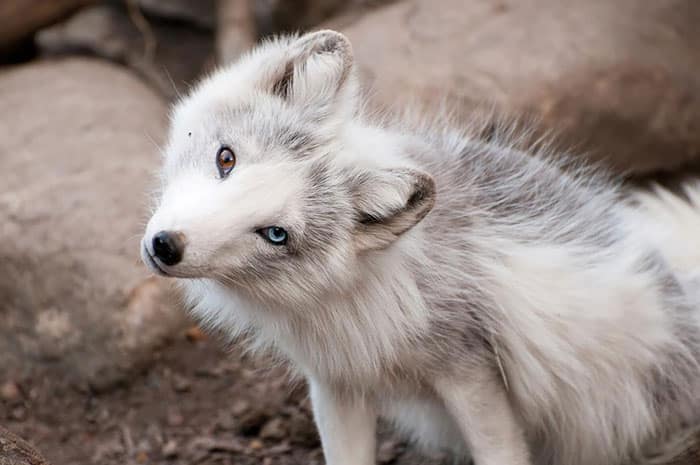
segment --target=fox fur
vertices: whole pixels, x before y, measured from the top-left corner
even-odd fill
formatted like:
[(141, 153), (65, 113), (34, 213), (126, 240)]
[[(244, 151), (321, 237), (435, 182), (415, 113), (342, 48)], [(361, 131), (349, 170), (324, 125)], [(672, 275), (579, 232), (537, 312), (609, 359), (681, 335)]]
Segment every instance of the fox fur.
[[(162, 186), (142, 243), (143, 260), (157, 273), (180, 280), (196, 318), (233, 336), (247, 335), (254, 349), (274, 351), (308, 380), (316, 420), (328, 465), (369, 465), (375, 463), (375, 420), (385, 417), (422, 446), (446, 450), (477, 465), (619, 465), (643, 462), (649, 448), (690, 431), (700, 420), (700, 322), (697, 266), (700, 262), (698, 186), (689, 186), (689, 201), (660, 190), (630, 198), (623, 195), (617, 183), (593, 169), (565, 167), (543, 151), (523, 152), (497, 131), (489, 140), (475, 138), (441, 118), (419, 124), (412, 118), (377, 118), (364, 108), (348, 39), (334, 31), (323, 31), (267, 41), (235, 63), (211, 74), (175, 105), (161, 174)], [(174, 231), (184, 239), (182, 261), (170, 267), (154, 256), (153, 236), (160, 231)], [(214, 156), (222, 145), (236, 154), (236, 167), (223, 179), (217, 169)], [(285, 245), (272, 245), (255, 231), (272, 226), (282, 227), (290, 234)]]

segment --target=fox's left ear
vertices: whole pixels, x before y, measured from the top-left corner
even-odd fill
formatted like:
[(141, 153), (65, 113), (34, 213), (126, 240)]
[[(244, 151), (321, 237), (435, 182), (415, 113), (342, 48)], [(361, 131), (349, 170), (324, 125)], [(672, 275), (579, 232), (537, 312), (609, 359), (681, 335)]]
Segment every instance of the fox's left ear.
[(434, 180), (428, 174), (414, 169), (384, 169), (360, 174), (352, 178), (351, 185), (356, 213), (355, 243), (358, 250), (373, 250), (385, 248), (421, 221), (430, 211), (435, 203), (436, 191)]
[(311, 108), (322, 109), (338, 103), (345, 97), (351, 97), (343, 94), (354, 93), (353, 64), (353, 56), (350, 42), (343, 34), (330, 30), (323, 30), (303, 35), (290, 45), (288, 60), (282, 63), (275, 78), (272, 83), (271, 91), (284, 99), (296, 104), (306, 105)]

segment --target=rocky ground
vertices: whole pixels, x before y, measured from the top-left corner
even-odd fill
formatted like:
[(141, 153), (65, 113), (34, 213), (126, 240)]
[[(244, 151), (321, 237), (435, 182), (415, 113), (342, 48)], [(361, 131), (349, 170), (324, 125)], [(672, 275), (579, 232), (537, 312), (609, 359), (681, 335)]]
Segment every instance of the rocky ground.
[[(305, 387), (302, 382), (292, 382), (283, 369), (261, 360), (256, 362), (243, 357), (234, 345), (227, 351), (219, 340), (206, 337), (194, 327), (177, 335), (155, 354), (155, 364), (121, 385), (102, 393), (77, 388), (66, 380), (47, 378), (4, 379), (0, 388), (0, 422), (13, 432), (32, 441), (53, 465), (103, 465), (146, 464), (191, 465), (222, 464), (307, 465), (322, 464), (318, 438), (312, 422)], [(411, 465), (443, 464), (439, 457), (428, 459), (422, 458), (385, 433), (379, 447), (379, 463), (384, 464)]]

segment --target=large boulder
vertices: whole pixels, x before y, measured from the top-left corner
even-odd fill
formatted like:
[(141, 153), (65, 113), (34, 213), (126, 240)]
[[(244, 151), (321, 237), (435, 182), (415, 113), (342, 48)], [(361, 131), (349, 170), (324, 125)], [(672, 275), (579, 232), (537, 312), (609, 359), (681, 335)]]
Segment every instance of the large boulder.
[(173, 292), (161, 281), (149, 276), (138, 258), (138, 243), (148, 204), (146, 193), (159, 158), (157, 144), (164, 133), (166, 108), (163, 102), (138, 80), (116, 66), (83, 59), (68, 59), (60, 61), (40, 62), (0, 72), (0, 177), (0, 373), (8, 379), (20, 379), (39, 369), (53, 369), (76, 384), (99, 388), (112, 384), (149, 360), (150, 351), (184, 323), (181, 313), (167, 299)]
[(376, 7), (396, 0), (227, 0), (217, 0), (217, 55), (220, 63), (227, 63), (234, 60), (253, 45), (257, 39), (278, 34), (308, 30), (316, 27), (325, 20), (341, 14), (347, 19), (361, 16)]
[(0, 54), (16, 43), (29, 37), (40, 28), (54, 23), (70, 15), (81, 7), (93, 2), (95, 0), (1, 0), (0, 5), (0, 49)]
[(584, 0), (563, 2), (559, 0), (405, 0), (378, 9), (360, 18), (338, 19), (327, 26), (341, 29), (351, 38), (364, 78), (376, 89), (376, 97), (386, 103), (415, 100), (434, 103), (446, 100), (463, 109), (484, 105), (509, 114), (524, 115), (539, 121), (542, 127), (558, 132), (561, 141), (624, 172), (639, 173), (673, 169), (700, 156), (700, 5), (697, 0), (640, 1), (636, 0)]
[(237, 0), (219, 0), (223, 1), (241, 1), (251, 3), (258, 31), (261, 36), (271, 35), (283, 32), (291, 32), (311, 29), (325, 20), (340, 14), (363, 14), (380, 5), (392, 2), (397, 0), (265, 0), (261, 1)]
[(0, 465), (50, 465), (37, 450), (31, 445), (13, 433), (0, 426)]
[(134, 11), (127, 8), (127, 2), (103, 2), (83, 9), (67, 20), (37, 32), (35, 41), (40, 54), (45, 57), (54, 57), (76, 54), (95, 56), (127, 66), (135, 71), (162, 95), (173, 100), (180, 94), (185, 92), (198, 77), (214, 63), (214, 48), (213, 25), (205, 26), (213, 20), (213, 4), (211, 0), (199, 2), (187, 2), (183, 0), (138, 0), (148, 16), (137, 20)]
[(217, 5), (217, 35), (216, 40), (217, 56), (219, 63), (226, 63), (234, 60), (254, 45), (258, 34), (253, 12), (254, 6), (250, 0), (218, 0)]

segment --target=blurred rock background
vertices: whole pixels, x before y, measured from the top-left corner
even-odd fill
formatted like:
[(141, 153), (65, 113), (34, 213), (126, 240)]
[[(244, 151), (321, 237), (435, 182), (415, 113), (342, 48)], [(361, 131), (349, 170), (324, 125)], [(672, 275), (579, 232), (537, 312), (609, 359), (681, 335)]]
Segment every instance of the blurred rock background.
[[(1, 0), (0, 19), (0, 423), (34, 443), (52, 463), (207, 463), (321, 464), (319, 447), (302, 387), (289, 390), (283, 374), (240, 356), (234, 346), (229, 354), (189, 322), (169, 284), (148, 275), (138, 259), (138, 243), (167, 122), (167, 106), (207, 72), (234, 59), (266, 36), (331, 26), (351, 37), (361, 76), (377, 105), (396, 109), (407, 103), (427, 109), (447, 105), (459, 121), (480, 120), (486, 138), (493, 119), (515, 119), (531, 126), (534, 136), (553, 135), (557, 145), (609, 168), (633, 181), (677, 179), (695, 173), (700, 151), (700, 2), (694, 0), (65, 0)], [(381, 436), (381, 463), (441, 463), (441, 458), (423, 459), (389, 435)]]

